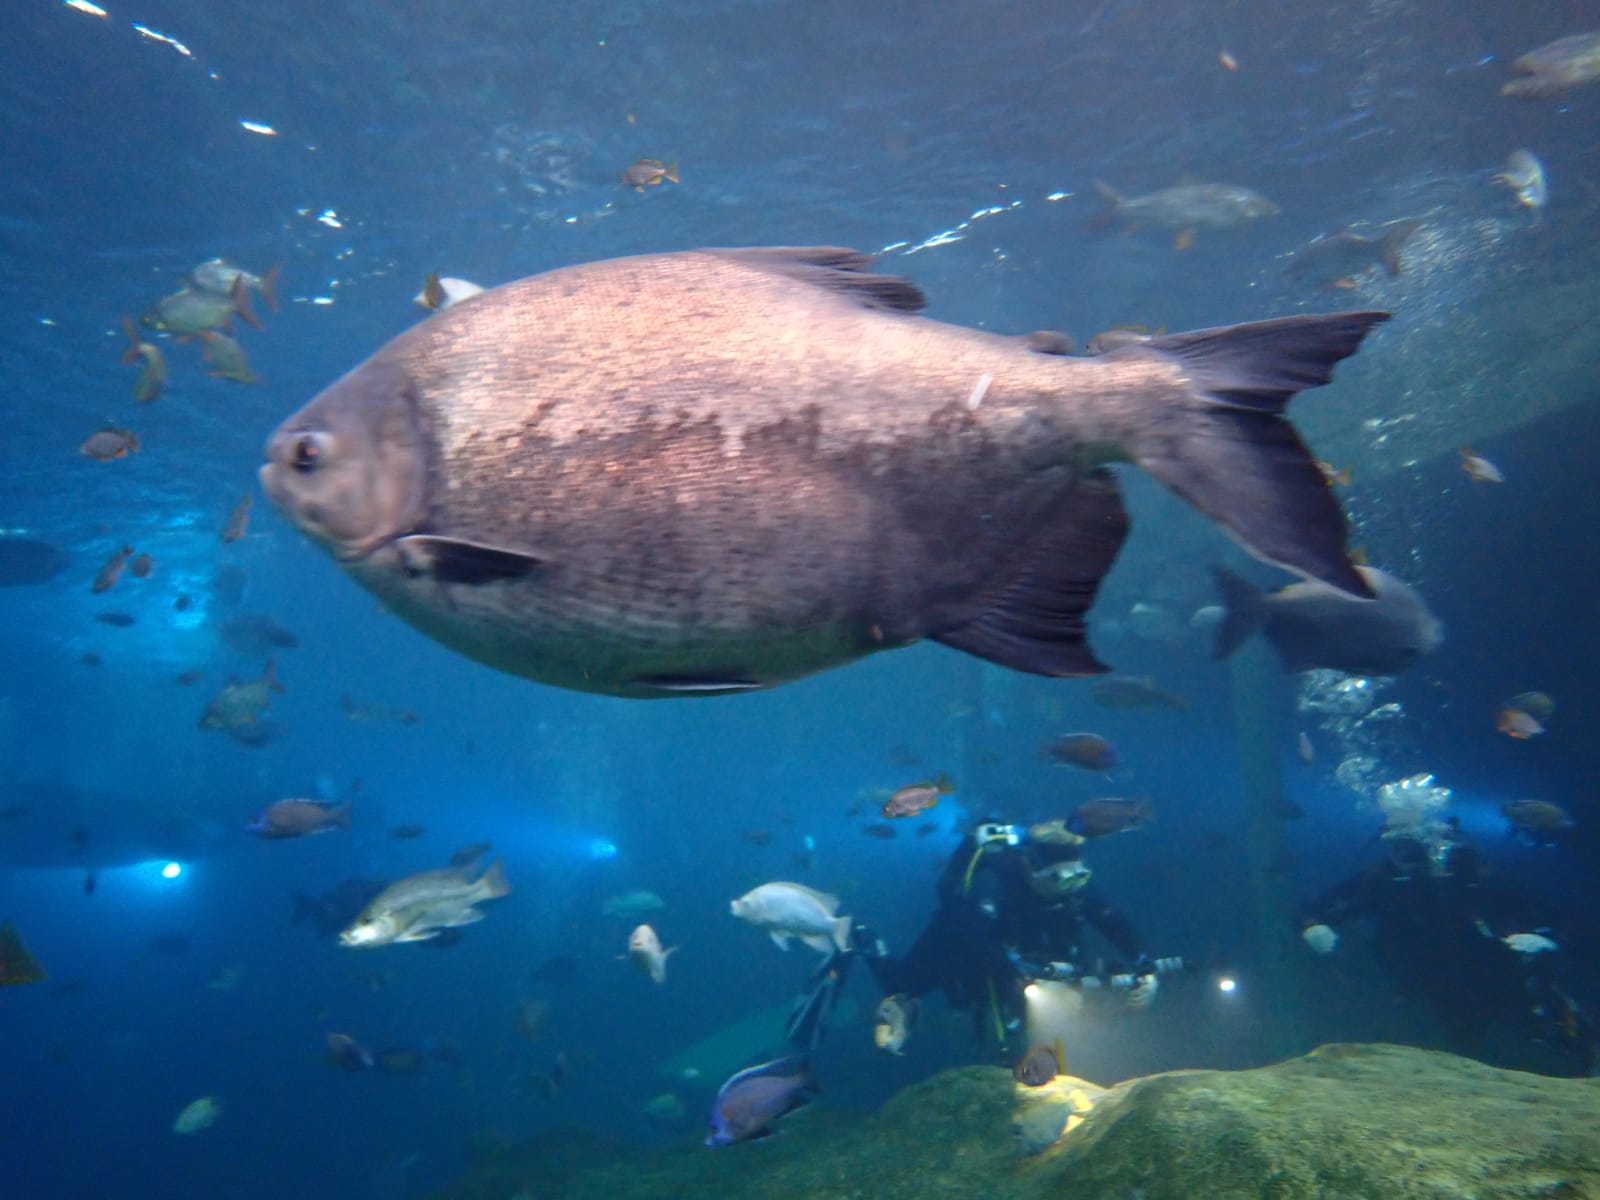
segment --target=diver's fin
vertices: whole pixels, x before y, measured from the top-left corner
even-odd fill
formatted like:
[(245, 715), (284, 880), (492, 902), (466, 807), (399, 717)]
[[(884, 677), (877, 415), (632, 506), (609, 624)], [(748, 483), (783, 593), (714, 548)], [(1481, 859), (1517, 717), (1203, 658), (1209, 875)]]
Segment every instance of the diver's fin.
[(1226, 659), (1250, 636), (1260, 627), (1264, 618), (1264, 597), (1253, 585), (1226, 568), (1215, 565), (1211, 571), (1222, 600), (1225, 615), (1217, 626), (1212, 656), (1216, 660)]
[(1389, 277), (1398, 277), (1401, 273), (1402, 266), (1400, 251), (1403, 245), (1422, 225), (1421, 221), (1412, 220), (1401, 222), (1389, 228), (1380, 241), (1380, 260)]
[(920, 312), (926, 305), (926, 299), (916, 285), (901, 277), (871, 273), (877, 257), (850, 249), (836, 247), (756, 247), (740, 249), (717, 249), (710, 252), (742, 263), (752, 268), (777, 274), (842, 294), (869, 308), (906, 312)]
[(1329, 382), (1335, 364), (1355, 352), (1369, 331), (1390, 316), (1382, 311), (1357, 311), (1323, 316), (1299, 316), (1159, 337), (1125, 353), (1158, 354), (1178, 363), (1188, 394), (1181, 412), (1153, 414), (1141, 427), (1149, 433), (1125, 448), (1135, 463), (1224, 527), (1254, 555), (1363, 599), (1374, 594), (1348, 559), (1344, 516), (1315, 460), (1283, 413), (1290, 399), (1301, 390)]
[(441, 583), (480, 585), (517, 579), (532, 573), (542, 565), (542, 560), (532, 555), (460, 539), (418, 534), (399, 538), (395, 544), (401, 555), (404, 569), (413, 576), (429, 575)]
[(929, 635), (940, 643), (1012, 669), (1049, 676), (1080, 677), (1104, 673), (1106, 669), (1088, 648), (1085, 617), (1094, 601), (1101, 580), (1110, 569), (1129, 527), (1116, 479), (1103, 468), (1072, 479), (1041, 523), (1044, 530), (1013, 577), (1001, 580), (979, 601), (980, 611), (964, 624)]

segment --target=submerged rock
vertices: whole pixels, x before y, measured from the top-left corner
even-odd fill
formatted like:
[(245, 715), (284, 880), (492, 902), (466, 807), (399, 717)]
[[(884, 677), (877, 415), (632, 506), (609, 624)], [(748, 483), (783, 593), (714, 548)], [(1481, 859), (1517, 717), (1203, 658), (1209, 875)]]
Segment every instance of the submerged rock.
[[(710, 1195), (722, 1200), (911, 1200), (983, 1196), (998, 1200), (1189, 1200), (1196, 1197), (1289, 1200), (1472, 1200), (1600, 1199), (1600, 1079), (1561, 1079), (1496, 1069), (1454, 1055), (1387, 1045), (1335, 1044), (1275, 1066), (1247, 1071), (1179, 1071), (1129, 1081), (1103, 1092), (1071, 1078), (1042, 1089), (1020, 1089), (1003, 1068), (973, 1067), (945, 1072), (900, 1094), (879, 1112), (863, 1119), (820, 1105), (768, 1142), (714, 1152), (697, 1146), (660, 1152), (617, 1150), (573, 1159), (574, 1139), (564, 1134), (566, 1155), (558, 1169), (549, 1139), (505, 1153), (438, 1194), (456, 1200), (503, 1199), (520, 1184), (571, 1200), (640, 1200)], [(1064, 1122), (1070, 1126), (1057, 1143), (1045, 1145)]]

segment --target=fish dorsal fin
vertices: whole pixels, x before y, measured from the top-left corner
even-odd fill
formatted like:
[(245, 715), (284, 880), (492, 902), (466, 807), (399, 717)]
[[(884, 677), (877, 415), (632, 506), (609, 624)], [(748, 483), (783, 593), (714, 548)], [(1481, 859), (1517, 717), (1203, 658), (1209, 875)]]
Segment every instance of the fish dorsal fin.
[(835, 247), (757, 247), (736, 249), (717, 249), (709, 252), (739, 262), (751, 268), (794, 279), (849, 297), (864, 307), (911, 313), (919, 312), (927, 305), (923, 293), (910, 281), (901, 277), (871, 273), (878, 257), (847, 248)]

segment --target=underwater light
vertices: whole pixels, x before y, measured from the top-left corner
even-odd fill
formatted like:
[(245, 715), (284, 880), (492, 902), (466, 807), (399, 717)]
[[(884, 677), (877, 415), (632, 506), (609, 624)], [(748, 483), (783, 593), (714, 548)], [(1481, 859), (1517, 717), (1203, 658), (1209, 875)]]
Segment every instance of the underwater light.
[(161, 869), (161, 877), (169, 880), (178, 878), (182, 873), (183, 868), (181, 864), (175, 861), (168, 861)]
[(607, 860), (617, 858), (618, 848), (615, 843), (607, 839), (599, 838), (590, 838), (587, 844), (587, 851), (590, 858), (594, 860)]
[(1023, 989), (1023, 994), (1026, 1000), (1033, 1001), (1039, 998), (1043, 991), (1038, 984), (1030, 982)]
[(1217, 983), (1217, 987), (1219, 991), (1225, 994), (1231, 994), (1235, 992), (1237, 988), (1237, 983), (1235, 978), (1225, 976), (1218, 979)]

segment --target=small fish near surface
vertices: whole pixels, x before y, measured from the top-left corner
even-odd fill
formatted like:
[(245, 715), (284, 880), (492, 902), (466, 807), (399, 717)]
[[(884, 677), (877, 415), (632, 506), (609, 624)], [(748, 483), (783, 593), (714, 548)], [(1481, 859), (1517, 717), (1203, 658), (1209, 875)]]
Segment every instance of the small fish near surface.
[(1572, 88), (1600, 80), (1600, 31), (1569, 35), (1522, 54), (1512, 62), (1511, 69), (1518, 76), (1502, 85), (1501, 95), (1529, 99), (1544, 99), (1556, 96)]
[(370, 1069), (376, 1064), (372, 1053), (349, 1035), (337, 1032), (327, 1032), (324, 1037), (329, 1059), (334, 1065), (347, 1072), (356, 1072)]
[(273, 694), (286, 692), (286, 688), (276, 679), (273, 659), (268, 659), (262, 677), (250, 682), (231, 681), (211, 699), (197, 723), (200, 728), (231, 731), (258, 724), (263, 713), (270, 708)]
[(134, 432), (121, 428), (108, 426), (91, 435), (79, 447), (80, 454), (100, 462), (124, 458), (139, 451), (141, 447), (140, 439)]
[(666, 977), (666, 960), (678, 947), (663, 949), (660, 939), (653, 927), (647, 924), (641, 924), (634, 929), (628, 938), (627, 957), (656, 984), (664, 984)]
[(245, 384), (254, 384), (260, 381), (251, 366), (244, 350), (237, 340), (226, 334), (214, 331), (203, 331), (195, 335), (203, 342), (202, 361), (210, 364), (211, 368), (208, 373), (212, 377)]
[(1549, 196), (1548, 182), (1542, 161), (1533, 153), (1525, 149), (1519, 149), (1510, 155), (1501, 169), (1491, 179), (1492, 183), (1506, 187), (1511, 190), (1520, 205), (1533, 210), (1536, 214), (1548, 204)]
[(644, 192), (646, 188), (658, 186), (665, 180), (676, 184), (680, 183), (678, 162), (668, 164), (653, 158), (641, 158), (624, 170), (621, 181), (623, 186), (630, 187), (639, 192)]
[(175, 1118), (172, 1128), (173, 1132), (182, 1135), (193, 1135), (213, 1125), (222, 1113), (222, 1106), (215, 1096), (204, 1096), (185, 1106)]
[(466, 280), (453, 277), (444, 277), (431, 273), (426, 276), (422, 290), (412, 299), (413, 304), (438, 313), (487, 290), (481, 286)]
[(347, 947), (366, 948), (423, 941), (438, 937), (442, 932), (482, 920), (484, 915), (475, 905), (511, 894), (502, 864), (495, 862), (475, 880), (469, 873), (455, 869), (426, 871), (401, 880), (384, 889), (340, 936), (340, 943)]
[(953, 782), (947, 774), (941, 774), (934, 780), (915, 783), (898, 789), (886, 800), (880, 811), (880, 815), (885, 818), (896, 819), (914, 816), (935, 806), (942, 795), (952, 794), (955, 790)]
[(0, 987), (28, 984), (42, 981), (48, 978), (47, 973), (25, 946), (19, 933), (9, 921), (0, 925)]
[(231, 510), (222, 528), (220, 536), (222, 543), (227, 544), (240, 540), (248, 531), (251, 512), (253, 505), (253, 496), (245, 495)]
[(234, 299), (238, 288), (259, 293), (273, 311), (277, 311), (279, 307), (275, 291), (282, 264), (276, 264), (263, 276), (258, 276), (227, 262), (219, 257), (199, 264), (188, 273), (187, 282), (196, 291), (213, 296)]
[(298, 636), (264, 614), (242, 613), (218, 624), (216, 630), (218, 637), (229, 648), (242, 655), (257, 656), (270, 654), (274, 650), (297, 648), (300, 644)]
[(1505, 477), (1497, 465), (1475, 452), (1469, 447), (1461, 447), (1458, 452), (1460, 457), (1462, 470), (1473, 483), (1500, 484), (1505, 483)]
[(1278, 214), (1282, 211), (1275, 203), (1249, 188), (1229, 183), (1208, 182), (1184, 183), (1135, 197), (1125, 197), (1103, 181), (1095, 180), (1094, 187), (1107, 206), (1094, 223), (1094, 227), (1103, 228), (1119, 224), (1130, 230), (1148, 226), (1177, 233), (1176, 248), (1181, 250), (1191, 245), (1198, 231), (1229, 229)]
[(160, 348), (141, 339), (131, 318), (124, 318), (123, 325), (129, 344), (120, 361), (125, 365), (143, 364), (141, 372), (132, 389), (132, 396), (137, 403), (153, 402), (161, 397), (168, 382), (168, 371), (164, 356)]
[(733, 916), (767, 932), (778, 947), (787, 951), (790, 938), (796, 938), (820, 953), (827, 954), (848, 949), (852, 922), (851, 917), (838, 915), (839, 898), (793, 882), (778, 881), (763, 884), (731, 902), (730, 909)]
[(1223, 567), (1212, 570), (1227, 613), (1217, 628), (1214, 658), (1226, 658), (1253, 633), (1260, 631), (1282, 660), (1285, 670), (1296, 673), (1323, 667), (1363, 676), (1396, 676), (1437, 648), (1443, 640), (1443, 626), (1416, 590), (1387, 572), (1366, 565), (1358, 568), (1374, 596), (1372, 600), (1356, 600), (1344, 592), (1312, 582), (1295, 583), (1268, 595)]
[(1075, 732), (1061, 735), (1044, 745), (1043, 754), (1051, 761), (1060, 765), (1076, 766), (1087, 770), (1103, 772), (1110, 770), (1120, 764), (1120, 756), (1110, 740), (1101, 735), (1089, 732)]
[(155, 561), (149, 553), (140, 553), (128, 562), (129, 573), (137, 579), (149, 579), (155, 570)]
[(652, 891), (644, 890), (636, 890), (607, 898), (602, 905), (602, 915), (628, 918), (662, 910), (666, 906), (661, 897)]
[(1408, 220), (1388, 225), (1372, 236), (1362, 234), (1351, 228), (1318, 237), (1294, 253), (1283, 272), (1284, 278), (1325, 288), (1346, 289), (1358, 286), (1363, 278), (1380, 270), (1390, 278), (1398, 277), (1402, 270), (1401, 248), (1422, 226), (1422, 221)]
[[(840, 248), (695, 250), (588, 263), (509, 283), (410, 328), (285, 421), (269, 439), (260, 479), (283, 513), (391, 611), (449, 647), (498, 669), (559, 687), (629, 697), (709, 696), (777, 685), (926, 638), (1012, 668), (1055, 677), (1102, 673), (1086, 642), (1085, 616), (1128, 531), (1119, 485), (1106, 465), (1135, 462), (1207, 513), (1263, 558), (1363, 598), (1370, 590), (1348, 561), (1341, 510), (1282, 412), (1298, 391), (1324, 383), (1386, 313), (1298, 317), (1160, 337), (1092, 359), (1033, 352), (1023, 341), (923, 318), (924, 297), (908, 280), (871, 273), (871, 257)], [(661, 378), (676, 380), (670, 417), (656, 398)]]
[(416, 711), (408, 708), (393, 709), (383, 706), (360, 703), (348, 694), (341, 694), (338, 703), (343, 714), (350, 722), (375, 725), (392, 723), (404, 726), (414, 726), (420, 723), (421, 717)]
[(136, 618), (131, 614), (119, 611), (109, 611), (96, 614), (94, 619), (98, 622), (116, 628), (130, 628), (136, 623)]
[(1090, 697), (1099, 706), (1117, 709), (1145, 709), (1164, 708), (1187, 712), (1192, 705), (1182, 696), (1158, 686), (1151, 676), (1137, 677), (1118, 675), (1110, 675), (1095, 681), (1090, 687)]
[(125, 545), (112, 554), (101, 567), (91, 584), (91, 593), (101, 594), (111, 589), (120, 579), (126, 568), (128, 561), (134, 552), (132, 546)]
[(1510, 821), (1512, 833), (1524, 833), (1534, 837), (1550, 837), (1568, 832), (1576, 827), (1576, 822), (1565, 808), (1555, 803), (1533, 799), (1521, 799), (1504, 803), (1499, 811)]
[(1541, 736), (1546, 732), (1546, 725), (1531, 713), (1511, 705), (1500, 707), (1496, 712), (1495, 723), (1497, 731), (1515, 740), (1527, 740)]
[(710, 1125), (705, 1144), (710, 1147), (725, 1146), (770, 1135), (773, 1122), (808, 1103), (818, 1090), (808, 1064), (803, 1059), (789, 1058), (776, 1060), (743, 1070), (730, 1077), (720, 1088), (711, 1108)]
[(247, 286), (241, 277), (225, 295), (187, 285), (162, 299), (141, 318), (141, 324), (148, 328), (182, 337), (218, 330), (231, 330), (233, 316), (237, 315), (245, 322), (258, 330), (262, 327), (250, 304)]
[(1155, 819), (1149, 800), (1108, 797), (1085, 802), (1077, 806), (1067, 819), (1067, 827), (1071, 832), (1088, 839), (1137, 830)]
[(275, 802), (263, 809), (244, 829), (264, 839), (274, 840), (295, 838), (349, 828), (351, 811), (349, 804), (337, 804), (307, 799), (291, 798)]

